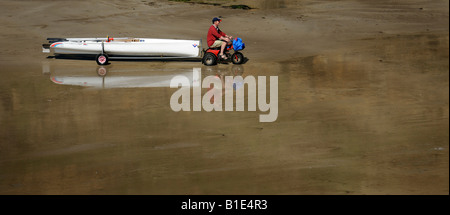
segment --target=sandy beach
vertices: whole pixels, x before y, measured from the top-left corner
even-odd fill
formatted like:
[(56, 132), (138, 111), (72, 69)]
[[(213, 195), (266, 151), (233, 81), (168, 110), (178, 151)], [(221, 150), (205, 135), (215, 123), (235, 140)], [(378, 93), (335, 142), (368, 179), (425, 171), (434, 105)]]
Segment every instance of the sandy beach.
[[(244, 194), (336, 194), (340, 195), (383, 194), (449, 194), (449, 0), (428, 1), (418, 0), (380, 1), (346, 0), (341, 1), (283, 0), (189, 1), (148, 0), (50, 1), (46, 0), (26, 1), (0, 0), (0, 145), (0, 194)], [(248, 60), (244, 65), (221, 64), (213, 67), (202, 66), (201, 62), (133, 61), (116, 61), (106, 67), (108, 71), (106, 78), (97, 76), (98, 67), (94, 60), (72, 60), (48, 58), (40, 46), (50, 37), (130, 37), (188, 39), (201, 39), (206, 47), (206, 34), (212, 18), (222, 16), (221, 29), (228, 34), (243, 38), (247, 48), (243, 52)], [(191, 72), (193, 68), (201, 68), (203, 76), (277, 76), (279, 80), (279, 116), (275, 123), (259, 123), (258, 112), (173, 112), (169, 106), (171, 95), (177, 90), (166, 87), (151, 87), (129, 83), (120, 86), (106, 80), (142, 77), (150, 82), (156, 76), (170, 77)], [(54, 80), (60, 77), (75, 77), (87, 80), (98, 79), (103, 87), (85, 87), (81, 85), (61, 85)], [(246, 9), (232, 9), (237, 5), (247, 5)]]

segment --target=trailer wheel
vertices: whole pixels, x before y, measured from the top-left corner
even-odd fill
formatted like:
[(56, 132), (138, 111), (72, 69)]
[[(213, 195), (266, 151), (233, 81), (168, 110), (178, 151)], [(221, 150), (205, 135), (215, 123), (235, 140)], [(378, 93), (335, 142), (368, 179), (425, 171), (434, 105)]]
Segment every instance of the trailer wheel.
[(96, 56), (96, 61), (98, 65), (107, 65), (109, 61), (109, 58), (107, 54), (100, 54)]
[(244, 61), (244, 56), (243, 54), (239, 52), (235, 52), (232, 56), (232, 58), (231, 56), (233, 64), (242, 64)]
[(203, 58), (203, 64), (205, 64), (207, 66), (212, 66), (217, 64), (217, 60), (218, 60), (215, 54), (211, 53), (209, 53), (209, 52), (205, 54)]

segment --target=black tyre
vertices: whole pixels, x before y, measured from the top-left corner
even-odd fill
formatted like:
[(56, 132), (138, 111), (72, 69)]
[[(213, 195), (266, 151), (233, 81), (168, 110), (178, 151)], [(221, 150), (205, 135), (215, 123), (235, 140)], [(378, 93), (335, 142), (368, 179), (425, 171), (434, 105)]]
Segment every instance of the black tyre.
[(212, 66), (217, 64), (217, 60), (218, 60), (216, 56), (212, 53), (206, 53), (203, 58), (203, 64), (205, 64), (207, 66)]
[(96, 56), (96, 61), (98, 65), (108, 65), (109, 62), (109, 58), (107, 54), (100, 54)]
[(244, 61), (244, 56), (243, 54), (239, 52), (235, 52), (232, 56), (232, 58), (231, 56), (233, 64), (242, 64)]

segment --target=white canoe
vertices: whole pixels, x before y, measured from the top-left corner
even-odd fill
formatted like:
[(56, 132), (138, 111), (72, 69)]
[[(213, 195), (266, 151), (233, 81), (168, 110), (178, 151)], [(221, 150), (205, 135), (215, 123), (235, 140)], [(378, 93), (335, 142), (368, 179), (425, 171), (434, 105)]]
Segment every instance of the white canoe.
[(55, 38), (48, 38), (51, 43), (43, 46), (44, 48), (43, 52), (50, 52), (50, 49), (56, 55), (64, 54), (73, 55), (97, 55), (104, 52), (110, 56), (135, 57), (165, 57), (188, 58), (195, 58), (201, 56), (201, 40), (188, 40), (166, 39), (136, 38)]

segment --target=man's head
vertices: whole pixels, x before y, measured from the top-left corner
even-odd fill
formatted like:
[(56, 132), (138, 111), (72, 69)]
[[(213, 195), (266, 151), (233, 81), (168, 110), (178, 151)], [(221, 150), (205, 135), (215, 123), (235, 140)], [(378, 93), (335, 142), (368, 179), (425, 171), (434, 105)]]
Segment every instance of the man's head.
[(214, 19), (213, 17), (212, 23), (215, 25), (219, 25), (219, 24), (222, 20), (220, 18), (216, 17)]

